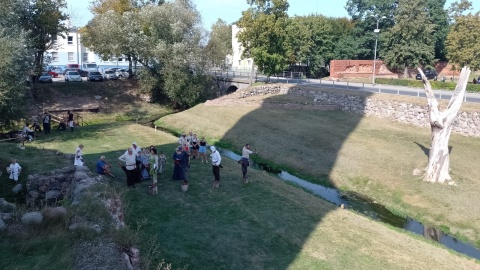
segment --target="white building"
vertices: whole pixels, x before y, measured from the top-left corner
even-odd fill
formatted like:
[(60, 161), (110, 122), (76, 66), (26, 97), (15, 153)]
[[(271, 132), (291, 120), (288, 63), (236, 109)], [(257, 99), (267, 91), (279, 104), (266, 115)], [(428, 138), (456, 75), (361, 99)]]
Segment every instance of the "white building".
[(51, 50), (46, 51), (51, 57), (50, 66), (58, 66), (64, 68), (68, 64), (79, 64), (81, 68), (83, 63), (96, 63), (99, 67), (104, 68), (119, 66), (123, 67), (128, 66), (128, 62), (123, 56), (118, 58), (113, 56), (105, 62), (97, 55), (81, 44), (81, 35), (78, 28), (74, 27), (69, 29), (68, 33), (65, 37), (59, 36), (53, 37), (52, 40), (56, 46)]
[(227, 58), (229, 63), (231, 63), (231, 69), (235, 71), (250, 71), (252, 67), (253, 62), (251, 58), (242, 59), (242, 54), (244, 49), (240, 42), (238, 41), (237, 34), (242, 30), (236, 26), (238, 25), (232, 24), (232, 45), (233, 55), (228, 55)]

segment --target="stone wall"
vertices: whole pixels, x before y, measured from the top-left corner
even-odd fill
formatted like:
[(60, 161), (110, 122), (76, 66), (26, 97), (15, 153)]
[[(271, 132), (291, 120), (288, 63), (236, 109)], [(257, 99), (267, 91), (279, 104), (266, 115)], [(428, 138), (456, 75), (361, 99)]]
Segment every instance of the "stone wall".
[[(271, 94), (284, 94), (311, 97), (315, 104), (330, 105), (334, 105), (341, 111), (371, 115), (381, 118), (384, 118), (399, 122), (407, 123), (423, 127), (428, 127), (429, 125), (427, 106), (413, 103), (412, 102), (375, 98), (375, 93), (369, 96), (364, 94), (347, 94), (343, 91), (337, 93), (329, 91), (323, 91), (310, 88), (282, 85), (262, 85), (250, 89), (239, 94), (241, 98), (251, 96)], [(470, 112), (460, 111), (458, 115), (454, 121), (452, 131), (456, 133), (468, 136), (480, 137), (480, 112)]]

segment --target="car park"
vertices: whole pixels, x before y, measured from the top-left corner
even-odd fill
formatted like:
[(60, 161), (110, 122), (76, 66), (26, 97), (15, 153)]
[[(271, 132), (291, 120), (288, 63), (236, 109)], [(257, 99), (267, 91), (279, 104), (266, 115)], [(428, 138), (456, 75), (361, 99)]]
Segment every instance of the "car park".
[(94, 81), (103, 81), (104, 79), (101, 73), (97, 71), (91, 71), (93, 72), (89, 72), (87, 76), (87, 81), (93, 82)]
[(113, 70), (105, 70), (104, 73), (104, 78), (108, 80), (117, 80), (118, 78), (118, 77)]
[(41, 83), (51, 83), (53, 82), (52, 77), (49, 73), (44, 73), (38, 78), (38, 82)]
[[(437, 80), (437, 77), (438, 75), (435, 70), (425, 69), (423, 72), (426, 78), (430, 80), (431, 79)], [(422, 77), (420, 73), (419, 72), (416, 76), (417, 81), (418, 80), (422, 80)]]
[(68, 71), (65, 75), (65, 81), (68, 82), (74, 82), (72, 81), (82, 82), (82, 79), (80, 75), (77, 71)]

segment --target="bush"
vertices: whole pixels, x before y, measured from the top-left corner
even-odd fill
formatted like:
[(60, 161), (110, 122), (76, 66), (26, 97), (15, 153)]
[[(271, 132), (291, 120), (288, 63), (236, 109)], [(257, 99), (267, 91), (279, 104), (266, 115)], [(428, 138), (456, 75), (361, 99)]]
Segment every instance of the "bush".
[[(375, 80), (378, 84), (393, 85), (403, 86), (410, 87), (419, 88), (423, 88), (423, 84), (422, 81), (418, 80), (396, 79), (379, 78)], [(456, 86), (455, 82), (430, 81), (433, 90), (454, 90)], [(467, 86), (467, 92), (480, 92), (480, 84), (473, 84), (469, 83)]]

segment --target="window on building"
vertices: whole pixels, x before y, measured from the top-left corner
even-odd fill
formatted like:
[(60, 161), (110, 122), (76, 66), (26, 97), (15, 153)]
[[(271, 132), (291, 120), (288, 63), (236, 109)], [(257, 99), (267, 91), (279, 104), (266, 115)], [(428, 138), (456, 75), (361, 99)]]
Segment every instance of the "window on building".
[(57, 62), (59, 60), (58, 57), (58, 52), (54, 52), (50, 53), (52, 54), (52, 60), (53, 62)]
[(67, 37), (68, 45), (73, 45), (73, 36), (69, 36)]
[(238, 64), (240, 67), (241, 63), (241, 60), (238, 60)]
[(82, 61), (84, 62), (88, 62), (88, 53), (83, 53)]
[(247, 65), (250, 66), (251, 64), (251, 60), (247, 60)]
[(57, 35), (52, 35), (51, 38), (52, 44), (57, 44)]
[(68, 60), (69, 62), (73, 62), (74, 60), (74, 53), (72, 52), (68, 52)]
[(123, 60), (122, 56), (121, 58), (120, 56), (118, 59), (119, 62), (122, 62)]

